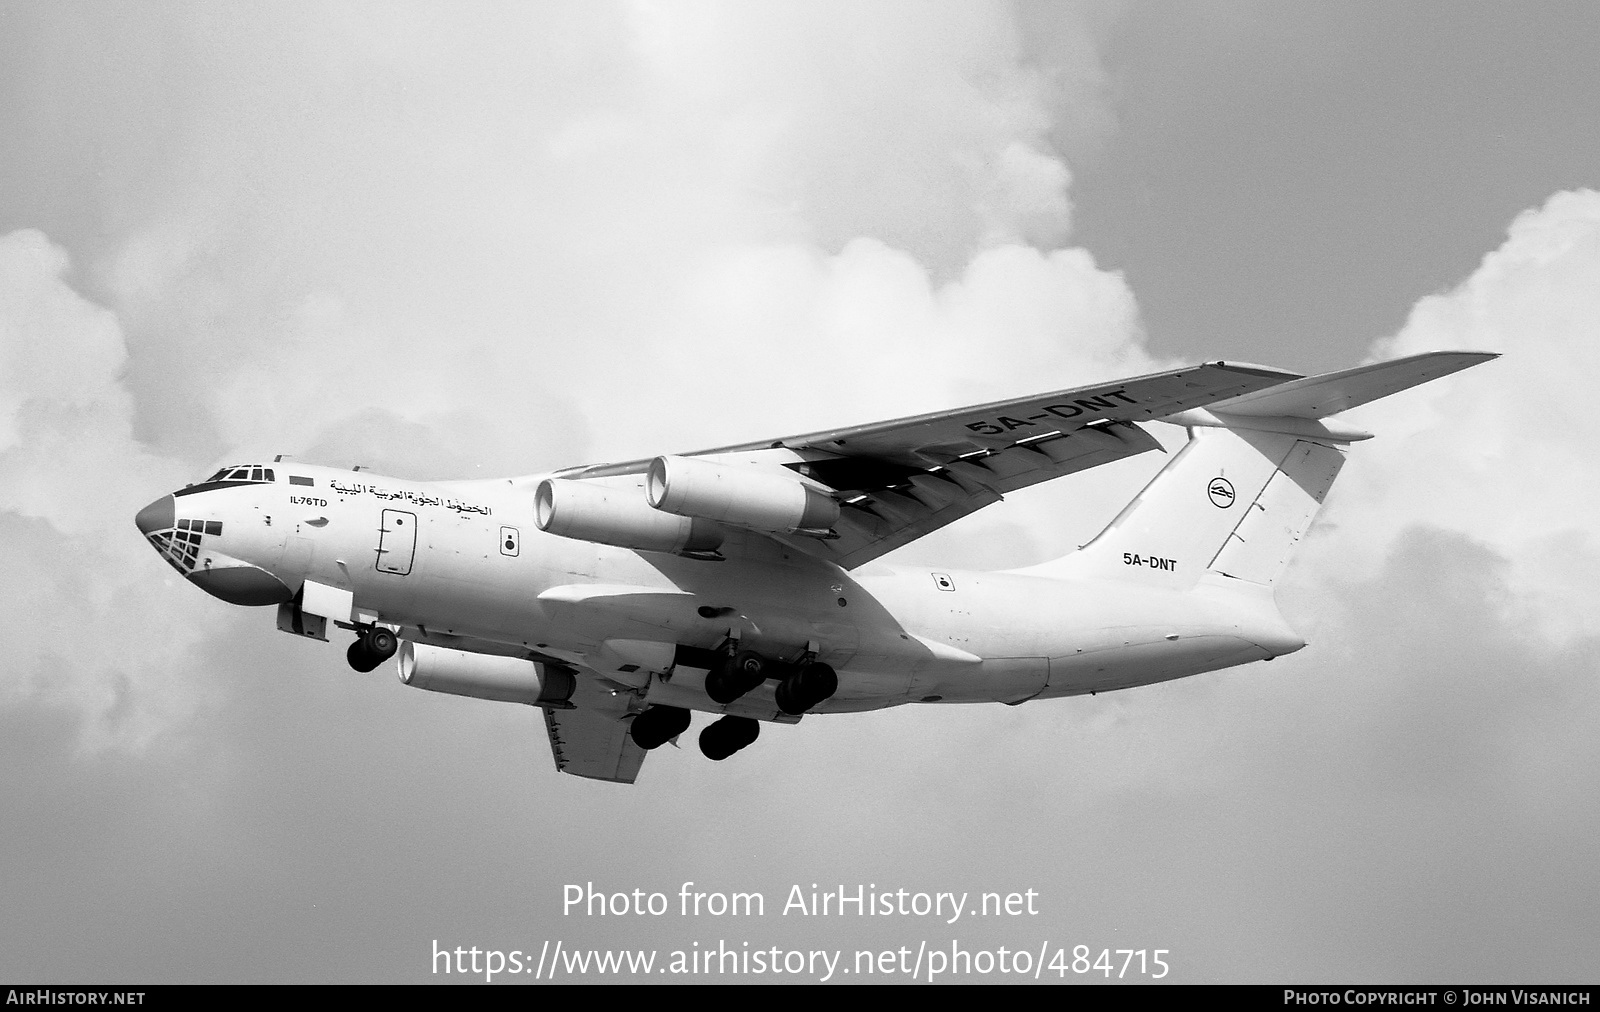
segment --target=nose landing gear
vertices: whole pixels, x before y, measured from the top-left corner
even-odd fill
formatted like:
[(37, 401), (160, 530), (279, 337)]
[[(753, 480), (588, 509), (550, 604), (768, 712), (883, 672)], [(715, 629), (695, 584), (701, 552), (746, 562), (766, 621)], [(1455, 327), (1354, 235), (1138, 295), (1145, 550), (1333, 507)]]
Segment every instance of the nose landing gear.
[(352, 668), (359, 672), (370, 672), (394, 655), (398, 648), (398, 639), (392, 631), (377, 625), (366, 628), (350, 646), (347, 651), (347, 661)]

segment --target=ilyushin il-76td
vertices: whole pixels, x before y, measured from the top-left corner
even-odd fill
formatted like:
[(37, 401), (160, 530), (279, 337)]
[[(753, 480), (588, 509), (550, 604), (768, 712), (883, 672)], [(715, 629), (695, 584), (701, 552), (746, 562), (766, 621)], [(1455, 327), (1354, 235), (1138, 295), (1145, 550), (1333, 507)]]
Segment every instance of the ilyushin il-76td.
[[(157, 551), (195, 586), (231, 604), (274, 607), (280, 630), (319, 641), (349, 631), (348, 663), (365, 672), (398, 655), (399, 679), (414, 688), (539, 707), (558, 770), (605, 781), (634, 782), (648, 753), (688, 732), (696, 712), (707, 715), (697, 741), (706, 757), (721, 761), (756, 742), (763, 724), (799, 724), (805, 717), (919, 703), (1024, 702), (1139, 686), (1289, 654), (1305, 645), (1277, 609), (1272, 588), (1362, 432), (1329, 416), (1495, 357), (1473, 352), (1437, 352), (1313, 377), (1225, 361), (950, 411), (703, 451), (498, 480), (418, 482), (279, 459), (227, 467), (144, 508), (135, 522)], [(1154, 421), (1186, 426), (1189, 441), (1091, 543), (1057, 560), (999, 573), (886, 564), (880, 557), (1020, 489), (1161, 447), (1143, 426)]]

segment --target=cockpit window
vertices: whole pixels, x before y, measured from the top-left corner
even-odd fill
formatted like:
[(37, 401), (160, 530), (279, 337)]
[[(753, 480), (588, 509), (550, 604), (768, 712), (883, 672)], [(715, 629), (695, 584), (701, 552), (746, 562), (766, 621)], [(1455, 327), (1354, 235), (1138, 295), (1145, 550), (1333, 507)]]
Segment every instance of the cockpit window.
[(221, 469), (199, 484), (188, 486), (175, 494), (180, 496), (207, 491), (214, 488), (236, 486), (242, 484), (275, 482), (275, 474), (273, 468), (256, 465), (230, 465)]
[(275, 481), (274, 469), (252, 465), (230, 465), (221, 469), (206, 479), (205, 483), (224, 481), (237, 481), (270, 482)]

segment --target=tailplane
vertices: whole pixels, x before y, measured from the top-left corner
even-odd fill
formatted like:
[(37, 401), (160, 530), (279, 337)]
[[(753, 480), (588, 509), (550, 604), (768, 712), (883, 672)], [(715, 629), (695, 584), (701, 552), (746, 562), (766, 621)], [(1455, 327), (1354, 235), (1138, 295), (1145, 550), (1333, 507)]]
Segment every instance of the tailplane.
[(1190, 441), (1101, 534), (1081, 550), (1028, 571), (1041, 576), (1132, 577), (1153, 585), (1186, 590), (1208, 573), (1269, 587), (1284, 570), (1295, 547), (1308, 531), (1345, 460), (1349, 444), (1371, 435), (1325, 419), (1333, 414), (1497, 357), (1488, 353), (1439, 352), (1292, 381), (1163, 419), (1189, 428)]

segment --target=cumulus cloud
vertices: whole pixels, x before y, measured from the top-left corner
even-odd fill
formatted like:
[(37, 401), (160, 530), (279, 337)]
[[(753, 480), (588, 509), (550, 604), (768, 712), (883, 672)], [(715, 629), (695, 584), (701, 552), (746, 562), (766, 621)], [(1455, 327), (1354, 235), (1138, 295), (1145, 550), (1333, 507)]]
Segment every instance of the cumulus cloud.
[(4, 407), (0, 448), (0, 572), (0, 606), (13, 630), (11, 671), (0, 699), (59, 707), (81, 718), (87, 744), (142, 743), (193, 710), (175, 673), (195, 635), (168, 628), (170, 595), (163, 590), (159, 568), (130, 526), (133, 513), (160, 490), (175, 485), (182, 469), (145, 451), (132, 434), (132, 400), (118, 381), (126, 353), (119, 323), (110, 312), (83, 299), (66, 281), (70, 266), (66, 253), (35, 230), (0, 236), (0, 402)]
[(1332, 519), (1350, 530), (1334, 550), (1369, 572), (1420, 524), (1467, 535), (1505, 560), (1506, 616), (1559, 637), (1600, 633), (1593, 575), (1600, 560), (1600, 526), (1593, 505), (1600, 493), (1600, 471), (1592, 450), (1600, 436), (1600, 421), (1588, 407), (1593, 379), (1600, 372), (1600, 193), (1588, 190), (1559, 193), (1512, 221), (1507, 240), (1458, 288), (1420, 300), (1403, 329), (1374, 350), (1379, 359), (1448, 348), (1502, 352), (1496, 361), (1354, 412), (1351, 419), (1379, 434), (1353, 451), (1358, 463), (1336, 490)]
[[(665, 441), (697, 446), (709, 416), (722, 443), (757, 404), (775, 432), (917, 409), (1086, 380), (1111, 363), (1144, 362), (1138, 343), (1136, 312), (1123, 280), (1062, 245), (1070, 226), (1069, 169), (1047, 140), (1054, 108), (1071, 92), (1077, 108), (1094, 108), (1100, 73), (1086, 45), (1069, 87), (1024, 55), (1005, 5), (869, 6), (636, 5), (546, 17), (521, 6), (485, 7), (438, 26), (423, 7), (394, 12), (287, 10), (266, 29), (246, 25), (226, 11), (197, 11), (204, 33), (177, 32), (173, 60), (207, 84), (187, 100), (183, 154), (120, 249), (96, 265), (137, 350), (129, 378), (151, 441), (202, 463), (247, 446), (254, 452), (334, 448), (353, 417), (391, 416), (397, 432), (424, 425), (492, 472), (569, 465), (582, 453), (658, 452)], [(190, 397), (163, 397), (177, 383)]]
[[(1071, 172), (1047, 139), (1064, 86), (1024, 55), (1006, 5), (838, 5), (791, 7), (642, 5), (544, 10), (512, 4), (478, 7), (442, 21), (432, 8), (282, 8), (263, 21), (220, 8), (162, 10), (165, 74), (187, 82), (161, 110), (161, 158), (141, 158), (137, 200), (111, 195), (121, 229), (83, 268), (92, 303), (63, 283), (67, 254), (37, 233), (12, 238), (7, 261), (33, 294), (13, 307), (0, 416), (14, 510), (68, 536), (90, 535), (72, 568), (150, 579), (154, 557), (129, 566), (128, 518), (144, 501), (219, 462), (280, 453), (425, 477), (490, 476), (779, 435), (1088, 381), (1147, 366), (1133, 298), (1122, 278), (1068, 247)], [(155, 630), (183, 624), (144, 615), (144, 602), (122, 613), (119, 639), (135, 662), (180, 677), (183, 636), (146, 650)], [(51, 638), (81, 682), (106, 696), (111, 662), (76, 663), (80, 644)], [(1087, 46), (1073, 78), (1080, 108), (1094, 106), (1099, 71)], [(134, 683), (180, 712), (181, 690)], [(97, 72), (85, 80), (109, 93), (115, 84)], [(113, 61), (131, 71), (133, 48)]]
[[(1370, 427), (1284, 597), (1314, 646), (1282, 661), (1123, 694), (1019, 708), (911, 708), (770, 730), (739, 766), (659, 754), (626, 806), (600, 786), (554, 775), (538, 724), (523, 709), (437, 697), (350, 676), (336, 650), (279, 635), (266, 612), (222, 606), (173, 576), (131, 529), (134, 510), (218, 456), (283, 451), (430, 477), (531, 470), (863, 421), (1153, 369), (1128, 283), (1071, 245), (1071, 169), (1049, 144), (1065, 108), (1103, 125), (1095, 47), (1082, 39), (1065, 74), (1024, 59), (1009, 5), (588, 5), (358, 6), (149, 8), (139, 19), (169, 84), (123, 128), (113, 170), (103, 242), (22, 232), (0, 242), (0, 608), (14, 624), (4, 702), (12, 767), (75, 762), (71, 775), (7, 782), (8, 797), (53, 795), (121, 770), (115, 819), (34, 803), (51, 841), (115, 836), (119, 855), (7, 838), (35, 874), (6, 950), (59, 978), (209, 974), (426, 975), (415, 956), (440, 929), (515, 940), (558, 923), (556, 885), (646, 868), (618, 887), (688, 879), (777, 890), (802, 877), (1045, 889), (1052, 931), (1179, 947), (1185, 972), (1248, 977), (1270, 964), (1317, 976), (1401, 977), (1419, 956), (1464, 975), (1592, 934), (1593, 889), (1565, 889), (1593, 834), (1595, 695), (1580, 678), (1592, 639), (1591, 428), (1583, 385), (1595, 352), (1595, 194), (1564, 194), (1517, 220), (1507, 243), (1458, 289), (1426, 300), (1381, 356), (1453, 346), (1506, 351), (1504, 359), (1369, 408)], [(1063, 551), (1127, 496), (1092, 492), (1100, 473), (1072, 480), (1072, 522), (1017, 497), (936, 549), (959, 564), (1015, 564), (981, 535)], [(207, 730), (200, 787), (169, 754), (68, 759), (57, 737), (77, 726), (86, 742), (136, 750), (178, 730)], [(130, 58), (104, 30), (57, 62), (114, 97)], [(1502, 945), (1505, 922), (1458, 898), (1476, 890), (1550, 930)], [(168, 929), (135, 939), (103, 916), (105, 896)], [(103, 129), (102, 104), (86, 92), (53, 118)], [(1451, 923), (1483, 923), (1470, 946), (1430, 937), (1440, 910)], [(686, 944), (690, 930), (626, 924), (641, 944)], [(93, 882), (73, 924), (55, 882)], [(1517, 814), (1471, 836), (1457, 828), (1488, 809)], [(775, 933), (812, 945), (819, 936), (790, 922)], [(148, 861), (125, 875), (124, 835)], [(1014, 945), (1012, 925), (989, 926), (992, 943)]]

